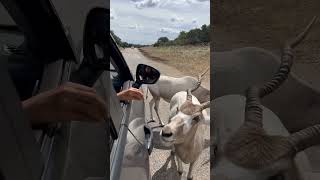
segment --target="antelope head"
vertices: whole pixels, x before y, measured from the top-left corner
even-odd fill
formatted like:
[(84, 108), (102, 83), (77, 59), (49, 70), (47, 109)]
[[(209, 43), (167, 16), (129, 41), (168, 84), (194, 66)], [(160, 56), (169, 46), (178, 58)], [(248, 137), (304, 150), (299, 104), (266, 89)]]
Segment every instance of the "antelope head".
[(218, 152), (217, 156), (221, 156), (220, 160), (217, 162), (216, 167), (212, 169), (213, 173), (213, 178), (218, 180), (225, 179), (229, 179), (264, 180), (276, 175), (289, 169), (292, 164), (294, 158), (297, 153), (309, 147), (320, 143), (320, 125), (318, 124), (294, 133), (289, 136), (277, 136), (267, 134), (263, 126), (263, 111), (260, 99), (276, 90), (287, 78), (293, 61), (293, 56), (292, 49), (303, 40), (314, 22), (315, 22), (315, 16), (302, 33), (286, 44), (283, 50), (281, 58), (281, 64), (279, 69), (275, 76), (268, 82), (260, 86), (256, 85), (248, 88), (246, 92), (246, 98), (244, 122), (230, 137), (221, 147), (221, 152)]
[(177, 107), (175, 114), (172, 118), (169, 119), (169, 123), (163, 127), (160, 133), (161, 138), (165, 143), (170, 144), (179, 144), (185, 142), (188, 136), (193, 136), (196, 131), (199, 124), (204, 123), (208, 121), (208, 117), (203, 111), (210, 106), (210, 101), (200, 104), (196, 97), (191, 94), (191, 90), (187, 90), (187, 93), (183, 92), (176, 93), (186, 97), (179, 97), (186, 101), (179, 107)]

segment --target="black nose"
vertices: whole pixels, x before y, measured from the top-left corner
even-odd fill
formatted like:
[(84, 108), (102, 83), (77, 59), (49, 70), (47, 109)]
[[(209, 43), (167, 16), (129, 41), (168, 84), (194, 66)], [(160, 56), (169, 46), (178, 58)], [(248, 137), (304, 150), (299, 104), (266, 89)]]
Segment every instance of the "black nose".
[(172, 136), (172, 132), (162, 132), (162, 136), (167, 137), (168, 137)]
[(165, 125), (162, 129), (162, 136), (165, 137), (169, 137), (173, 135), (170, 127), (166, 126)]

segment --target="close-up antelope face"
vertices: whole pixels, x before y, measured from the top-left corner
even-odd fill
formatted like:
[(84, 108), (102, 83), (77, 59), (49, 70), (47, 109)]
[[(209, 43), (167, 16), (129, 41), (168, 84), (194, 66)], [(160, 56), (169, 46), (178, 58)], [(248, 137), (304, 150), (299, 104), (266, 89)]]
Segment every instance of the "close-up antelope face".
[[(202, 112), (205, 109), (209, 107), (209, 102), (201, 104), (199, 102), (195, 97), (191, 95), (191, 91), (190, 90), (186, 92), (183, 91), (176, 94), (176, 98), (180, 96), (180, 100), (186, 100), (180, 107), (176, 106), (176, 112), (171, 112), (171, 117), (168, 124), (163, 127), (160, 133), (161, 139), (164, 143), (169, 145), (176, 144), (180, 144), (186, 141), (189, 141), (195, 133), (199, 124), (204, 123), (208, 119), (207, 115)], [(177, 104), (171, 104), (173, 106)], [(173, 97), (174, 102), (175, 97)]]
[[(223, 97), (224, 101), (214, 102), (218, 106), (213, 108), (217, 109), (225, 103), (229, 102), (228, 108), (233, 109), (234, 115), (236, 108), (244, 110), (244, 116), (240, 117), (238, 116), (240, 120), (235, 119), (234, 122), (241, 122), (234, 129), (230, 136), (225, 139), (221, 138), (221, 142), (218, 146), (218, 150), (211, 175), (213, 179), (222, 180), (266, 180), (282, 178), (283, 179), (293, 179), (290, 177), (295, 175), (290, 174), (290, 170), (295, 168), (293, 161), (298, 153), (312, 146), (319, 144), (320, 124), (316, 124), (292, 133), (290, 135), (280, 134), (272, 134), (269, 130), (267, 124), (271, 122), (275, 122), (279, 121), (275, 115), (262, 104), (262, 99), (276, 90), (287, 80), (293, 63), (293, 50), (306, 36), (316, 20), (315, 16), (302, 32), (297, 36), (286, 43), (282, 51), (281, 62), (280, 66), (273, 78), (261, 85), (252, 85), (247, 88), (246, 97), (238, 95), (231, 95)], [(227, 118), (219, 118), (216, 122), (228, 122)], [(228, 128), (222, 127), (214, 127), (218, 130), (223, 131)], [(220, 133), (222, 136), (227, 134)], [(231, 132), (231, 128), (227, 131)]]

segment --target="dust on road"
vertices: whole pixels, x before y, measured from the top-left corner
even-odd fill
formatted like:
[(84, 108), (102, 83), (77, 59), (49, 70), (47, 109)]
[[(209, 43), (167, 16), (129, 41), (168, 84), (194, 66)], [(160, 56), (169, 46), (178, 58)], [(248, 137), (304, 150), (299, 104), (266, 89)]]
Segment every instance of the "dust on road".
[[(170, 151), (166, 150), (154, 149), (150, 157), (150, 169), (152, 177), (152, 180), (182, 180), (186, 179), (186, 174), (188, 169), (188, 165), (184, 165), (184, 174), (180, 177), (177, 172), (177, 167), (175, 161), (170, 156)], [(136, 48), (132, 49), (128, 48), (121, 51), (129, 67), (133, 70), (132, 74), (135, 74), (135, 69), (137, 65), (141, 63), (149, 65), (158, 69), (163, 75), (167, 75), (175, 77), (180, 77), (184, 75), (181, 72), (174, 68), (164, 64), (150, 60), (143, 56)], [(210, 180), (210, 164), (208, 161), (210, 157), (209, 152), (211, 151), (207, 147), (202, 153), (199, 158), (197, 165), (194, 170), (193, 177), (194, 175), (194, 180)], [(166, 123), (169, 116), (169, 104), (161, 99), (159, 110), (160, 118)], [(210, 90), (210, 85), (209, 80), (202, 82), (202, 86)], [(209, 126), (204, 133), (205, 137), (208, 141), (210, 136)], [(146, 118), (149, 119), (150, 117), (149, 108), (146, 108)], [(147, 106), (152, 97), (150, 94), (147, 100)]]

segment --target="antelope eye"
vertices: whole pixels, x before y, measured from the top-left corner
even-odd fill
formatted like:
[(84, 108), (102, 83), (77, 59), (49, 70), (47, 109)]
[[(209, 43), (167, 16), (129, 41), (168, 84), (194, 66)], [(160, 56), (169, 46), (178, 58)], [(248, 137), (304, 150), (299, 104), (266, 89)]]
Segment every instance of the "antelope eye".
[(193, 117), (193, 121), (198, 122), (200, 121), (200, 117), (198, 116), (194, 118)]

